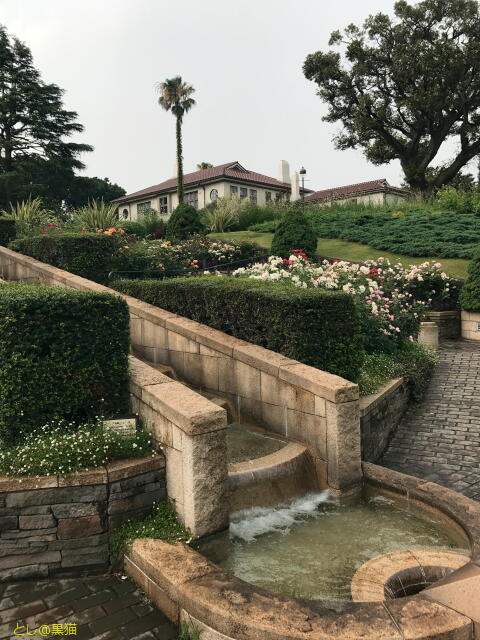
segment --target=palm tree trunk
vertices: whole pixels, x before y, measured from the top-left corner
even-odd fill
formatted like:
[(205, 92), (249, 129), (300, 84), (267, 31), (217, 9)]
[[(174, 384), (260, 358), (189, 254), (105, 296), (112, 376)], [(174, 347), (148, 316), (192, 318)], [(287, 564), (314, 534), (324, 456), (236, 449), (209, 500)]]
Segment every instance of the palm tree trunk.
[(181, 123), (181, 119), (177, 116), (176, 123), (176, 132), (177, 154), (177, 187), (178, 201), (179, 205), (184, 203), (183, 202), (184, 191), (183, 186), (183, 163), (182, 142)]

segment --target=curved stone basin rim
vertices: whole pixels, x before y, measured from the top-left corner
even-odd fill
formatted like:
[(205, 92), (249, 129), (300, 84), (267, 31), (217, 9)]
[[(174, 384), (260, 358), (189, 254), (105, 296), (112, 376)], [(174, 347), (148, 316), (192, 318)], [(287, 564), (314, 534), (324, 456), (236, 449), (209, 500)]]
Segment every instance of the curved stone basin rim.
[[(453, 640), (473, 638), (473, 623), (468, 614), (459, 613), (441, 602), (432, 588), (427, 598), (424, 593), (384, 602), (357, 602), (331, 603), (302, 600), (274, 594), (230, 576), (195, 551), (179, 543), (172, 545), (156, 540), (143, 539), (135, 541), (125, 561), (125, 570), (163, 611), (177, 622), (183, 610), (202, 627), (208, 628), (212, 638), (222, 639), (222, 635), (235, 640), (256, 640), (261, 637), (270, 640), (300, 639), (307, 640), (326, 640), (333, 637), (339, 640), (399, 640), (412, 636), (413, 629), (422, 640), (438, 640), (447, 636)], [(452, 576), (467, 568), (474, 572), (480, 572), (480, 505), (444, 487), (368, 464), (363, 466), (365, 481), (435, 507), (461, 525), (471, 542), (472, 560)]]

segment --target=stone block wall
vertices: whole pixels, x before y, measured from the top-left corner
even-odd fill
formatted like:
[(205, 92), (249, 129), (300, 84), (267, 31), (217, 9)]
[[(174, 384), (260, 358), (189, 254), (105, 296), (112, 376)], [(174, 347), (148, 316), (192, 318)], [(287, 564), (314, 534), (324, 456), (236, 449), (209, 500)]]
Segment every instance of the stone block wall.
[(45, 578), (55, 576), (73, 576), (107, 571), (113, 560), (110, 548), (110, 538), (116, 529), (128, 519), (141, 517), (150, 513), (154, 505), (165, 498), (165, 460), (162, 454), (153, 457), (118, 461), (93, 471), (81, 472), (64, 477), (17, 478), (7, 477), (0, 478), (0, 582), (29, 578)]
[(362, 460), (369, 462), (376, 462), (382, 456), (408, 407), (410, 400), (410, 392), (402, 377), (388, 382), (377, 393), (361, 398), (360, 403), (360, 413)]
[(472, 312), (462, 311), (461, 314), (462, 336), (463, 338), (471, 340), (480, 340), (480, 312)]
[[(226, 395), (235, 406), (240, 419), (251, 417), (273, 431), (306, 444), (314, 460), (320, 486), (328, 486), (333, 490), (343, 491), (359, 484), (361, 480), (360, 427), (358, 386), (341, 378), (316, 369), (156, 307), (33, 259), (0, 247), (0, 276), (8, 280), (21, 280), (80, 289), (109, 292), (123, 297), (129, 305), (131, 322), (131, 341), (134, 351), (151, 362), (172, 366), (178, 376), (197, 388)], [(198, 444), (199, 440), (191, 440), (190, 444)]]
[(461, 336), (461, 325), (460, 310), (454, 310), (452, 311), (432, 311), (425, 315), (425, 320), (427, 321), (436, 323), (439, 329), (439, 340), (450, 340), (459, 339)]

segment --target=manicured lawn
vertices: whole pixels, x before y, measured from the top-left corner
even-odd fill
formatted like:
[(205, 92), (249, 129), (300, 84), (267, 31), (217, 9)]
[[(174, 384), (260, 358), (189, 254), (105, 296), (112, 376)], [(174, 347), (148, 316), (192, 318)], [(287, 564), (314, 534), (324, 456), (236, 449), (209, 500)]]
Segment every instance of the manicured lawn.
[[(354, 261), (362, 261), (384, 257), (393, 262), (400, 262), (404, 265), (419, 264), (427, 260), (439, 262), (444, 266), (446, 272), (451, 276), (466, 279), (469, 260), (462, 259), (427, 257), (411, 257), (385, 251), (378, 250), (363, 244), (335, 239), (326, 239), (322, 238), (318, 240), (317, 254), (328, 257)], [(232, 232), (211, 234), (211, 236), (219, 239), (240, 241), (245, 240), (253, 241), (264, 247), (269, 248), (274, 234), (245, 231), (238, 232)]]

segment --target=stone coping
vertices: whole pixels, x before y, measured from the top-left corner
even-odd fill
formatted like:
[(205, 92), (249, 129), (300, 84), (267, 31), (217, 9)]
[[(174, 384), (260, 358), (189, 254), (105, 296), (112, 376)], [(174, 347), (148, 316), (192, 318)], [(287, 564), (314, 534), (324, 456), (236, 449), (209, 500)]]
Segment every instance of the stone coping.
[(61, 487), (105, 484), (135, 476), (165, 467), (165, 458), (161, 453), (146, 457), (117, 460), (95, 469), (77, 472), (64, 476), (59, 475), (31, 477), (0, 476), (0, 492), (14, 492), (38, 489), (48, 489)]
[(3, 247), (0, 247), (0, 254), (6, 259), (27, 267), (37, 273), (39, 278), (43, 277), (73, 288), (110, 293), (125, 299), (132, 313), (140, 318), (144, 318), (159, 326), (175, 332), (206, 347), (213, 349), (310, 392), (317, 394), (326, 399), (337, 404), (357, 400), (359, 396), (358, 386), (340, 377), (303, 364), (274, 352), (231, 336), (217, 330), (172, 313), (83, 278)]
[(237, 463), (228, 464), (229, 476), (245, 476), (249, 475), (253, 472), (264, 472), (270, 477), (273, 470), (283, 466), (291, 465), (296, 459), (305, 455), (308, 451), (307, 447), (299, 443), (293, 442), (289, 442), (279, 450), (267, 455), (258, 458)]
[(363, 417), (372, 411), (386, 398), (404, 383), (404, 379), (402, 378), (392, 379), (380, 387), (377, 392), (366, 396), (360, 397), (360, 416)]
[(386, 592), (391, 591), (391, 595), (386, 597), (399, 597), (395, 594), (408, 595), (409, 588), (416, 586), (424, 588), (469, 563), (469, 557), (460, 553), (436, 549), (418, 549), (414, 548), (383, 554), (370, 559), (356, 571), (351, 584), (352, 599), (357, 602), (384, 601)]
[[(464, 615), (450, 606), (436, 600), (434, 584), (427, 597), (423, 593), (380, 602), (331, 602), (303, 600), (275, 594), (233, 577), (192, 549), (181, 543), (169, 544), (159, 540), (139, 539), (134, 542), (125, 559), (125, 570), (165, 613), (174, 621), (178, 621), (180, 612), (186, 612), (211, 630), (209, 637), (217, 639), (225, 637), (234, 640), (284, 640), (288, 639), (319, 640), (407, 640), (470, 640), (473, 636), (473, 622), (476, 618)], [(370, 463), (363, 464), (365, 482), (435, 507), (459, 523), (468, 535), (472, 549), (472, 560), (449, 576), (450, 582), (460, 573), (457, 584), (461, 590), (463, 572), (470, 568), (470, 573), (480, 571), (480, 505), (452, 491), (435, 484), (389, 470)]]

